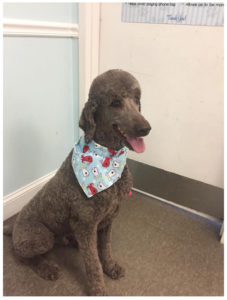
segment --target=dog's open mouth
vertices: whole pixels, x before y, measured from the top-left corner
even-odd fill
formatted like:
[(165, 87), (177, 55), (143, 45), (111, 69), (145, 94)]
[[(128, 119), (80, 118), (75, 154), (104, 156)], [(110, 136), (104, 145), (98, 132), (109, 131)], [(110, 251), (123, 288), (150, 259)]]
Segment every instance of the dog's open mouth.
[(141, 153), (145, 151), (145, 146), (144, 139), (141, 137), (131, 137), (124, 133), (124, 132), (116, 123), (115, 125), (114, 123), (113, 128), (121, 134), (125, 139), (128, 145), (129, 144), (131, 146), (132, 150), (133, 150), (138, 153)]

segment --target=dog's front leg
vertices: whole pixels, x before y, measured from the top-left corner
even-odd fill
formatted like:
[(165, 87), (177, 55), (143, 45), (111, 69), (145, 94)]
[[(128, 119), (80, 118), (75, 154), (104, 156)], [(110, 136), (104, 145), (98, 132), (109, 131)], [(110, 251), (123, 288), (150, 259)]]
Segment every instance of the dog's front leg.
[(107, 226), (103, 228), (98, 231), (98, 246), (100, 259), (103, 267), (103, 271), (110, 277), (113, 279), (117, 279), (124, 276), (125, 272), (123, 268), (115, 262), (112, 256), (111, 245), (111, 230), (112, 224), (108, 224)]
[(79, 249), (82, 255), (85, 265), (87, 276), (88, 281), (89, 293), (92, 296), (102, 296), (106, 295), (105, 291), (103, 275), (102, 268), (99, 260), (97, 246), (97, 228), (88, 229), (88, 226), (84, 226), (84, 228), (79, 228), (76, 233), (76, 237), (79, 247)]

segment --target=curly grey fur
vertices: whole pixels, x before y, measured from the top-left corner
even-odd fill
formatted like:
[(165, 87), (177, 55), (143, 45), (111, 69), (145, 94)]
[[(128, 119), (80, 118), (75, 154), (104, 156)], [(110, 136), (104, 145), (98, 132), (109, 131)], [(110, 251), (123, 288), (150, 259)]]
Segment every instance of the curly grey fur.
[[(12, 238), (14, 251), (17, 257), (32, 267), (37, 274), (46, 279), (55, 280), (59, 275), (59, 268), (53, 263), (45, 259), (43, 255), (54, 247), (55, 243), (61, 239), (67, 244), (67, 236), (73, 237), (77, 242), (86, 267), (88, 290), (90, 295), (106, 295), (103, 277), (103, 271), (113, 279), (117, 279), (124, 275), (124, 269), (117, 264), (113, 258), (110, 245), (111, 235), (111, 227), (113, 220), (118, 213), (121, 201), (127, 196), (132, 186), (132, 179), (126, 164), (121, 179), (109, 188), (95, 195), (91, 198), (87, 198), (76, 179), (71, 164), (72, 150), (56, 174), (19, 213), (13, 228)], [(129, 147), (125, 139), (116, 128), (120, 127), (124, 132), (134, 136), (142, 135), (138, 128), (143, 128), (143, 136), (151, 130), (149, 124), (140, 113), (140, 104), (138, 100), (140, 96), (140, 88), (136, 79), (128, 73), (120, 70), (111, 70), (97, 77), (91, 85), (88, 102), (86, 103), (80, 119), (80, 126), (85, 132), (86, 141), (93, 139), (98, 143), (117, 150), (125, 145)], [(112, 101), (118, 101), (117, 105)]]

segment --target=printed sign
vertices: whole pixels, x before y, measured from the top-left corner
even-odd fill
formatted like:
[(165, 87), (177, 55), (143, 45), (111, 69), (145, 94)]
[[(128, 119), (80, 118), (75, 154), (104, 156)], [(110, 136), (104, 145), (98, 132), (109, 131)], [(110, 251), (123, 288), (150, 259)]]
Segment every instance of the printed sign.
[(224, 3), (201, 2), (201, 3), (188, 2), (182, 3), (166, 2), (160, 3), (162, 2), (135, 3), (123, 3), (122, 10), (122, 22), (143, 23), (166, 24), (196, 25), (207, 26), (224, 26)]

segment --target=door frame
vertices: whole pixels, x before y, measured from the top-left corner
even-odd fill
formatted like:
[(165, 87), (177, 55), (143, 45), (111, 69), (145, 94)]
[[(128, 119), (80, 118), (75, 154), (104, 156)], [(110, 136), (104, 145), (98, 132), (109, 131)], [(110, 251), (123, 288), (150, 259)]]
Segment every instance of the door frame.
[(81, 114), (82, 109), (85, 103), (88, 99), (88, 94), (90, 86), (92, 81), (99, 73), (99, 57), (100, 35), (100, 13), (101, 3), (79, 3), (79, 114)]

